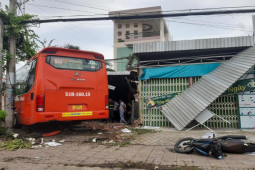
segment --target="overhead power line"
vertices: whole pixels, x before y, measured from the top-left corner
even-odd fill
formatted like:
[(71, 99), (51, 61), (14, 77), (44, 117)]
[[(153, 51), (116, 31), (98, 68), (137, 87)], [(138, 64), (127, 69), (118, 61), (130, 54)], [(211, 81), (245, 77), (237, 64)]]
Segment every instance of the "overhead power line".
[(73, 5), (76, 6), (80, 6), (93, 9), (101, 10), (106, 11), (111, 11), (106, 9), (90, 6), (89, 6), (81, 4), (70, 2), (65, 1), (61, 0), (54, 0), (62, 3)]
[(202, 26), (214, 28), (218, 28), (222, 29), (233, 30), (248, 31), (252, 32), (253, 30), (250, 28), (239, 28), (241, 27), (237, 28), (229, 26), (225, 25), (227, 26), (212, 24), (197, 23), (191, 22), (182, 21), (172, 20), (166, 19), (167, 22), (172, 22), (184, 24), (188, 24)]
[(215, 25), (215, 24), (219, 26), (235, 28), (247, 29), (251, 29), (254, 27), (250, 26), (246, 26), (238, 24), (232, 24), (226, 23), (216, 22), (210, 21), (206, 20), (208, 21), (202, 20), (196, 20), (188, 18), (181, 18), (181, 20), (185, 20), (190, 22), (191, 21), (195, 22), (196, 23), (200, 23), (211, 24)]
[(103, 15), (101, 14), (97, 14), (94, 12), (81, 10), (68, 8), (57, 7), (53, 6), (49, 6), (36, 4), (28, 4), (26, 5), (41, 7), (47, 8), (58, 9), (72, 11), (82, 12), (91, 13), (98, 15)]
[(100, 17), (82, 18), (74, 18), (58, 19), (54, 19), (36, 20), (25, 21), (22, 23), (41, 23), (60, 22), (66, 22), (85, 21), (90, 21), (109, 20), (122, 20), (141, 19), (162, 18), (165, 17), (178, 17), (189, 16), (194, 15), (192, 16), (207, 15), (216, 15), (223, 14), (242, 13), (251, 13), (255, 12), (255, 9), (239, 9), (237, 10), (227, 10), (209, 11), (190, 12), (175, 13), (161, 14), (155, 14), (143, 15), (145, 14), (140, 15), (136, 14), (137, 15), (121, 15), (106, 17)]

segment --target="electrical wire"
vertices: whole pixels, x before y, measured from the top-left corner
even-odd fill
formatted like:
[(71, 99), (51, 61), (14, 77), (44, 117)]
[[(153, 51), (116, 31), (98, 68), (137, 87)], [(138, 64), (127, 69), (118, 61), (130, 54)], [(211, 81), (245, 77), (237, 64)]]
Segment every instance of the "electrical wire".
[(41, 7), (47, 8), (58, 9), (72, 11), (82, 12), (93, 13), (95, 15), (108, 15), (106, 14), (97, 14), (94, 12), (81, 10), (68, 8), (57, 7), (53, 6), (49, 6), (36, 4), (28, 4), (26, 5)]
[(191, 22), (179, 21), (167, 19), (164, 20), (168, 22), (174, 22), (176, 23), (187, 24), (201, 26), (209, 27), (212, 28), (216, 28), (229, 30), (233, 30), (246, 31), (251, 32), (254, 30), (250, 29), (242, 29), (229, 27), (217, 25), (207, 24), (197, 23)]
[[(207, 21), (200, 20), (196, 20), (185, 18), (178, 18), (181, 20), (185, 20), (197, 22), (202, 23), (217, 24), (223, 26), (231, 27), (242, 28), (252, 29), (254, 27), (250, 26), (245, 26), (245, 27), (241, 25), (229, 24), (217, 22)], [(174, 20), (176, 20), (175, 18)]]
[(227, 9), (235, 9), (250, 8), (254, 8), (255, 6), (238, 6), (234, 7), (225, 7), (211, 8), (204, 8), (190, 9), (177, 10), (173, 10), (163, 11), (161, 12), (176, 12), (191, 11), (189, 12), (193, 11), (197, 11), (210, 10)]
[[(62, 3), (73, 5), (76, 6), (82, 6), (88, 8), (100, 10), (107, 11), (111, 11), (106, 9), (90, 6), (88, 6), (81, 4), (74, 3), (72, 2), (68, 2), (61, 0), (54, 0)], [(51, 0), (47, 0), (47, 1), (51, 1), (52, 2)]]
[(254, 8), (255, 6), (241, 6), (237, 7), (227, 7), (211, 8), (206, 8), (190, 9), (177, 10), (173, 10), (157, 11), (141, 12), (142, 13), (126, 12), (119, 10), (121, 11), (114, 11), (117, 13), (111, 14), (108, 15), (118, 15), (129, 14), (130, 16), (135, 15), (133, 16), (138, 15), (151, 14), (160, 12), (162, 13), (166, 13), (170, 14), (174, 12), (192, 12), (199, 11), (212, 10), (227, 9), (231, 10), (232, 9), (241, 9), (250, 8)]
[[(86, 33), (78, 28), (79, 27), (71, 27), (71, 25), (67, 25), (66, 29), (67, 28), (68, 28), (73, 31), (76, 32), (78, 32), (80, 34), (85, 35), (92, 40), (93, 40), (97, 39), (97, 43), (98, 42), (102, 43), (102, 39), (100, 39), (94, 35)], [(103, 44), (112, 48), (112, 46), (111, 46), (106, 42), (104, 43)]]

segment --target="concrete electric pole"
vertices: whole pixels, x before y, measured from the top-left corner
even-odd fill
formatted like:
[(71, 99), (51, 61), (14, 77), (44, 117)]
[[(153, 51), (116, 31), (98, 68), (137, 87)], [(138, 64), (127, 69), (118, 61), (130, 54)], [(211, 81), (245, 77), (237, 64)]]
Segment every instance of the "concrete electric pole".
[(3, 48), (3, 36), (4, 32), (3, 31), (4, 29), (2, 20), (0, 17), (0, 110), (2, 110), (2, 74), (3, 76), (2, 71), (2, 64), (3, 52), (2, 54)]
[[(14, 109), (14, 101), (15, 95), (14, 91), (15, 83), (15, 68), (16, 50), (16, 41), (14, 36), (9, 36), (11, 37), (8, 37), (9, 48), (9, 52), (11, 56), (7, 61), (7, 65), (6, 84), (6, 88), (7, 92), (6, 99), (6, 108), (5, 106), (8, 116), (7, 114), (6, 120), (6, 124), (9, 128), (12, 127), (13, 123)], [(16, 16), (17, 10), (17, 0), (10, 0), (9, 8), (14, 14), (14, 16)]]

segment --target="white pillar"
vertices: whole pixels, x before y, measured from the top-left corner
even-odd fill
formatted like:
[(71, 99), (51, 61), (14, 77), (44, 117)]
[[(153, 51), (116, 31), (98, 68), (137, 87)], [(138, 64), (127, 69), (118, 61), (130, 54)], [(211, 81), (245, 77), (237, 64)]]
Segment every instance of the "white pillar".
[(164, 32), (164, 28), (165, 30), (164, 25), (164, 20), (162, 17), (160, 20), (160, 41), (165, 41)]

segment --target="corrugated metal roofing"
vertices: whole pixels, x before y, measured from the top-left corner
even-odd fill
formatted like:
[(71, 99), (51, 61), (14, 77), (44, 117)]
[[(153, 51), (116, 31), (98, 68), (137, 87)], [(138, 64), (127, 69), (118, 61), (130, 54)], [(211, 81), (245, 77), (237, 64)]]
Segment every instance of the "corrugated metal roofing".
[(252, 36), (242, 36), (244, 37), (239, 37), (219, 38), (206, 39), (188, 40), (175, 41), (159, 42), (139, 43), (134, 44), (133, 47), (133, 53), (144, 53), (157, 52), (178, 51), (192, 50), (211, 49), (224, 48), (245, 47), (250, 47), (254, 45), (254, 37)]
[(231, 58), (230, 60), (223, 62), (220, 66), (210, 73), (204, 76), (197, 82), (189, 88), (171, 100), (166, 104), (162, 108), (162, 112), (171, 123), (175, 126), (177, 130), (181, 130), (187, 126), (197, 116), (204, 110), (226, 90), (233, 84), (243, 75), (250, 70), (255, 63), (255, 46), (253, 46)]

